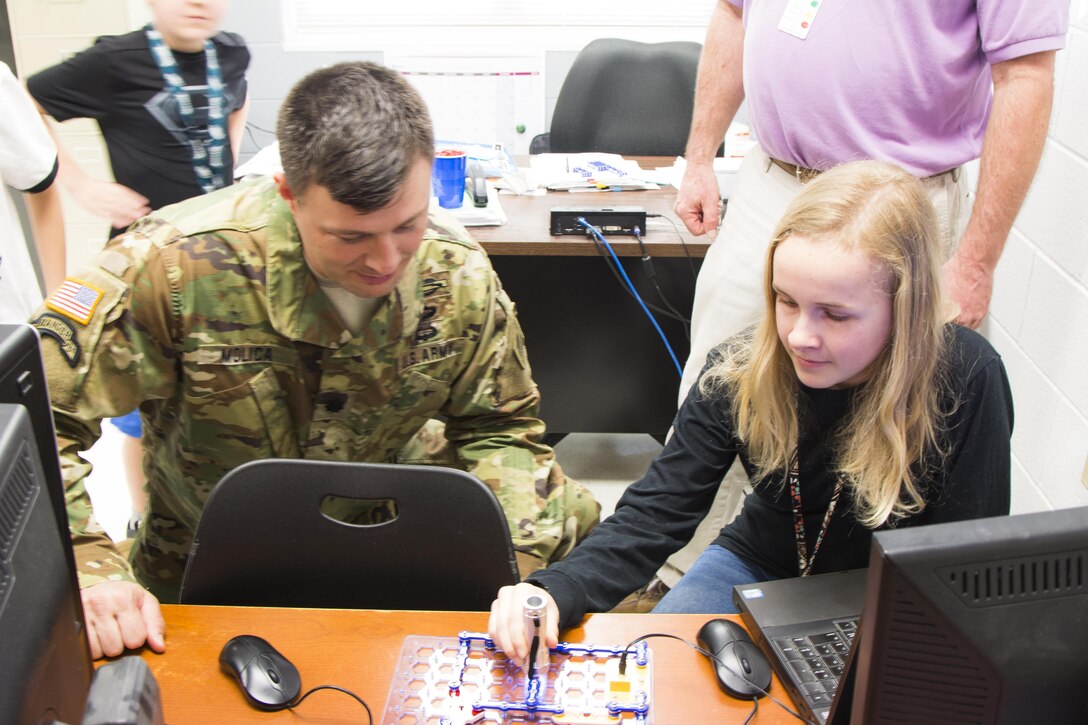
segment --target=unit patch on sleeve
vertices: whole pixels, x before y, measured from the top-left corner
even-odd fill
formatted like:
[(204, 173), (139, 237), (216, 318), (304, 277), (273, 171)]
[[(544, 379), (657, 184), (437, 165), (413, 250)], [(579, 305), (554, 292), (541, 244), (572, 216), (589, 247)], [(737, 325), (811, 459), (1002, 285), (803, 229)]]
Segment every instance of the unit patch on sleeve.
[(93, 315), (95, 309), (104, 295), (103, 291), (75, 278), (67, 278), (63, 283), (46, 301), (47, 308), (59, 313), (83, 325), (87, 325)]
[(60, 316), (49, 313), (43, 313), (30, 323), (45, 337), (49, 337), (57, 341), (65, 360), (70, 367), (75, 368), (80, 360), (81, 348), (72, 323)]

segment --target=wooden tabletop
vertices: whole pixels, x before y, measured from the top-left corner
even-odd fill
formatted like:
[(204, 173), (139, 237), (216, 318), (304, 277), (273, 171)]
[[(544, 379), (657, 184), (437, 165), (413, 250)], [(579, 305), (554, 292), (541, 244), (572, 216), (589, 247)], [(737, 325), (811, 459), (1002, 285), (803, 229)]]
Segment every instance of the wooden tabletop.
[[(146, 650), (140, 655), (149, 663), (161, 691), (166, 722), (172, 725), (191, 723), (271, 723), (318, 724), (367, 723), (364, 709), (349, 696), (333, 691), (317, 691), (293, 711), (265, 712), (250, 708), (232, 679), (218, 669), (218, 655), (224, 643), (237, 634), (255, 634), (266, 639), (299, 668), (304, 689), (327, 683), (347, 688), (365, 700), (379, 724), (406, 635), (455, 637), (463, 630), (486, 632), (486, 613), (292, 609), (163, 605), (167, 626), (167, 652), (159, 656)], [(653, 722), (657, 725), (690, 725), (694, 723), (742, 723), (752, 704), (732, 699), (719, 691), (708, 660), (679, 641), (655, 638), (649, 642), (654, 658)], [(599, 614), (590, 616), (582, 627), (563, 633), (563, 641), (621, 646), (641, 635), (653, 632), (673, 634), (692, 641), (708, 615)], [(774, 703), (764, 697), (754, 724), (797, 722)], [(776, 677), (770, 693), (790, 704)]]
[[(648, 214), (661, 214), (648, 219), (643, 238), (652, 256), (680, 256), (704, 257), (710, 242), (706, 237), (693, 237), (672, 210), (676, 194), (676, 188), (666, 186), (656, 190), (596, 193), (550, 192), (544, 195), (531, 196), (501, 195), (499, 201), (508, 219), (506, 224), (493, 227), (474, 227), (469, 230), (491, 255), (582, 256), (596, 256), (600, 253), (591, 239), (583, 236), (550, 236), (550, 209), (559, 206), (606, 207), (622, 205), (635, 205), (644, 207)], [(618, 256), (642, 256), (642, 251), (635, 237), (615, 235), (607, 238)], [(661, 157), (630, 157), (647, 170), (672, 164), (673, 159)], [(528, 161), (520, 158), (519, 163)]]

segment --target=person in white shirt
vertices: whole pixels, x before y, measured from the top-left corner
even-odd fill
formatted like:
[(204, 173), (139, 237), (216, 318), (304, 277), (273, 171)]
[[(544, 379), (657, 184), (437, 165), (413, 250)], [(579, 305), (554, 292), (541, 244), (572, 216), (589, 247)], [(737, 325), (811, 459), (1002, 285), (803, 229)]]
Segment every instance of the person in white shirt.
[(59, 285), (64, 276), (65, 254), (63, 221), (58, 190), (53, 184), (57, 171), (57, 151), (49, 134), (31, 99), (6, 64), (0, 62), (0, 105), (4, 110), (0, 117), (0, 178), (5, 186), (24, 193), (38, 256), (45, 280), (46, 291), (39, 284), (21, 222), (10, 195), (0, 201), (0, 322), (24, 322), (42, 302), (45, 293)]

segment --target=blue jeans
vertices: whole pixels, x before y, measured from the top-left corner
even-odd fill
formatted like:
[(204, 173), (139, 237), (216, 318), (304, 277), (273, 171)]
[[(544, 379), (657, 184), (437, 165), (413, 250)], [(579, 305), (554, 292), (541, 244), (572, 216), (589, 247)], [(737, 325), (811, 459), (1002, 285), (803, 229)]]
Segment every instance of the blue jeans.
[(653, 613), (681, 613), (734, 614), (739, 613), (732, 599), (733, 586), (778, 579), (755, 564), (716, 544), (711, 544), (698, 558), (674, 588), (670, 590), (654, 608)]

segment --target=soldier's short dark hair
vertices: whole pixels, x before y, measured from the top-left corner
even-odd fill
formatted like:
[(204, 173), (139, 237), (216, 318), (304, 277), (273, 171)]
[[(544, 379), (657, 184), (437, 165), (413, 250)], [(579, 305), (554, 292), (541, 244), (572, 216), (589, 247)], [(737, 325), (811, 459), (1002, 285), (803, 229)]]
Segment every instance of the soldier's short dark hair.
[(431, 158), (434, 152), (433, 128), (427, 108), (417, 91), (398, 72), (371, 62), (345, 62), (312, 72), (293, 86), (278, 114), (276, 134), (287, 184), (296, 195), (301, 194), (313, 183), (324, 187), (336, 201), (350, 206), (362, 213), (375, 211), (389, 204), (406, 178), (412, 166), (420, 157)]

